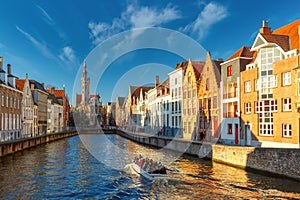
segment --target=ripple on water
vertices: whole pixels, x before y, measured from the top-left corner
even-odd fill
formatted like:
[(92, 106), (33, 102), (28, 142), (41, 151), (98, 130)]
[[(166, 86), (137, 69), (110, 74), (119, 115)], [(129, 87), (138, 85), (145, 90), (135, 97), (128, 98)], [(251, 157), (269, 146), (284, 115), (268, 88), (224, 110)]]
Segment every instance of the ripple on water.
[[(193, 157), (185, 156), (177, 158), (172, 152), (157, 151), (151, 148), (139, 145), (115, 135), (93, 135), (86, 138), (86, 143), (93, 147), (92, 156), (85, 147), (78, 136), (50, 143), (1, 159), (0, 164), (0, 199), (124, 199), (216, 199), (234, 199), (287, 198), (300, 198), (299, 183), (289, 180), (269, 177), (247, 172), (243, 170), (234, 168), (204, 160), (197, 159)], [(168, 180), (151, 182), (135, 173), (125, 166), (130, 163), (136, 154), (142, 154), (165, 163), (169, 169)], [(117, 151), (109, 148), (112, 144), (122, 146)], [(106, 137), (111, 144), (107, 145), (102, 137)]]

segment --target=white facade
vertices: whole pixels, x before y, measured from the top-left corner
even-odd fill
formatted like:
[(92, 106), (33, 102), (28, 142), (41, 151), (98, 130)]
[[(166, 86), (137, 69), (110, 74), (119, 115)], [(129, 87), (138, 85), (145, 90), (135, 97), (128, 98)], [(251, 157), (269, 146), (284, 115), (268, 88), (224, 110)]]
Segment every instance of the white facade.
[(168, 74), (169, 75), (170, 87), (170, 125), (172, 133), (173, 134), (178, 136), (176, 137), (181, 137), (182, 135), (182, 94), (183, 74), (183, 70), (182, 68), (178, 68)]
[[(51, 133), (58, 132), (62, 131), (63, 125), (63, 106), (61, 105), (52, 98), (48, 98), (47, 109), (47, 133)], [(53, 94), (49, 94), (49, 96), (51, 95)], [(53, 96), (55, 99), (54, 95)]]
[(34, 110), (34, 103), (30, 87), (27, 73), (26, 75), (26, 78), (24, 84), (23, 94), (22, 103), (22, 114), (21, 118), (22, 124), (22, 131), (21, 133), (22, 137), (33, 137), (37, 135), (37, 133), (34, 128), (35, 126), (34, 122), (34, 117), (38, 117), (33, 115), (35, 114)]
[(156, 96), (157, 96), (157, 92), (156, 88), (153, 88), (146, 93), (147, 98), (146, 99), (147, 115), (148, 115), (147, 119), (145, 121), (145, 125), (149, 126), (146, 129), (145, 127), (145, 131), (149, 133), (153, 133), (153, 134), (158, 132), (160, 123), (159, 122), (157, 105), (158, 103)]

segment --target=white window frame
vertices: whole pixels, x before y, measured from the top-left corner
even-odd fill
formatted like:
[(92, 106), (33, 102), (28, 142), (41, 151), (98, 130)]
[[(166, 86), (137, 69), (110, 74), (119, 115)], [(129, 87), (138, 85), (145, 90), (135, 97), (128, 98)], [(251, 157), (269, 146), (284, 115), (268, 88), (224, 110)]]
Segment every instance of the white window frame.
[(290, 124), (282, 124), (282, 136), (285, 137), (292, 137), (292, 125)]
[(246, 81), (245, 84), (245, 92), (248, 93), (246, 92), (251, 92), (251, 81)]
[(251, 102), (246, 102), (245, 105), (245, 114), (251, 114)]
[(3, 107), (5, 105), (4, 102), (5, 99), (3, 93), (2, 95), (2, 100), (1, 98), (2, 102), (1, 104), (2, 104)]
[[(291, 107), (291, 98), (282, 98), (282, 110), (285, 111), (291, 111), (292, 110)], [(285, 101), (285, 100), (287, 100), (286, 104)]]
[(282, 85), (285, 86), (291, 85), (291, 72), (284, 72), (286, 73), (282, 73)]

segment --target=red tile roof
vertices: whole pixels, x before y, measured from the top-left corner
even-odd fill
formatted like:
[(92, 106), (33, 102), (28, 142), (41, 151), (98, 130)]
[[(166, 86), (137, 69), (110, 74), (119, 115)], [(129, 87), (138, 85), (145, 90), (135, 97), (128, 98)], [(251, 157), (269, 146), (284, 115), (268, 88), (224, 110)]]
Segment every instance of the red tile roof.
[[(63, 90), (54, 90), (54, 96), (57, 97), (61, 97), (65, 96), (65, 91)], [(51, 93), (51, 90), (45, 90), (49, 93)]]
[(225, 61), (231, 60), (238, 57), (245, 57), (252, 58), (253, 56), (253, 52), (250, 51), (251, 47), (247, 46), (243, 46), (231, 56)]
[(24, 89), (25, 80), (17, 79), (16, 80), (16, 85), (19, 90), (23, 91)]
[(287, 25), (277, 29), (272, 32), (273, 34), (282, 35), (286, 35), (290, 37), (290, 49), (296, 49), (300, 50), (299, 32), (299, 28), (298, 28), (300, 25), (300, 19), (299, 19)]

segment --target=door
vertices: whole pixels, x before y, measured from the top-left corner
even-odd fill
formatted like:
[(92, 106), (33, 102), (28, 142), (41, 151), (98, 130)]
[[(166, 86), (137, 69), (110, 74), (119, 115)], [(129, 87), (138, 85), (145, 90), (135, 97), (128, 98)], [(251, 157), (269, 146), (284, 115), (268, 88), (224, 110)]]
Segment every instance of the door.
[(251, 139), (252, 141), (251, 134), (251, 124), (245, 124), (245, 139), (246, 145), (251, 146)]
[(234, 113), (233, 113), (235, 118), (238, 117), (237, 111), (238, 109), (238, 105), (236, 103), (234, 106)]
[(218, 117), (214, 117), (214, 138), (218, 138)]
[(235, 124), (235, 144), (239, 144), (239, 135), (238, 124)]

